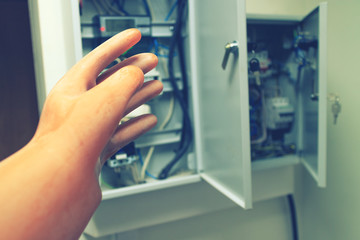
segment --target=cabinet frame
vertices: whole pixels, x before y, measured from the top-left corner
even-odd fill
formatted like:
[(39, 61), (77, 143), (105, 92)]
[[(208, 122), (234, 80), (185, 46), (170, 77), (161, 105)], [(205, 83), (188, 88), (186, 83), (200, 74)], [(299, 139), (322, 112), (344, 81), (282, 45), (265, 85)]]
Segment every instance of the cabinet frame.
[[(103, 194), (103, 201), (99, 209), (90, 222), (86, 232), (95, 237), (115, 233), (116, 228), (109, 226), (103, 230), (99, 227), (105, 216), (101, 212), (104, 206), (107, 208), (116, 207), (123, 198), (128, 202), (141, 198), (149, 197), (154, 200), (157, 195), (164, 193), (170, 196), (177, 191), (181, 191), (189, 197), (192, 193), (194, 198), (201, 198), (199, 192), (206, 191), (208, 197), (216, 196), (214, 200), (210, 200), (202, 209), (200, 201), (194, 200), (193, 207), (199, 210), (194, 212), (187, 212), (174, 218), (168, 216), (164, 213), (159, 213), (157, 222), (141, 221), (141, 225), (136, 219), (144, 215), (151, 216), (152, 210), (150, 209), (134, 214), (134, 219), (120, 231), (125, 231), (168, 221), (185, 218), (233, 206), (234, 202), (245, 208), (251, 208), (253, 201), (258, 201), (280, 196), (293, 192), (293, 176), (294, 167), (301, 161), (317, 181), (319, 186), (324, 187), (326, 183), (326, 105), (327, 99), (326, 84), (326, 33), (326, 19), (327, 3), (320, 3), (320, 25), (325, 24), (325, 28), (321, 28), (319, 39), (320, 63), (319, 67), (325, 70), (321, 72), (319, 77), (325, 81), (325, 88), (319, 89), (319, 131), (321, 136), (318, 140), (318, 145), (322, 150), (319, 157), (319, 172), (314, 172), (301, 156), (286, 163), (275, 161), (271, 163), (252, 163), (249, 154), (245, 152), (244, 172), (246, 189), (243, 197), (231, 201), (212, 190), (204, 183), (203, 178), (219, 188), (224, 187), (207, 177), (205, 164), (200, 160), (197, 165), (197, 174), (177, 179), (170, 179), (157, 183), (135, 186), (112, 190)], [(31, 22), (36, 77), (40, 112), (46, 96), (57, 80), (59, 80), (66, 71), (81, 58), (82, 53), (79, 12), (77, 0), (62, 1), (28, 0)], [(203, 134), (199, 128), (194, 128), (196, 136), (195, 140), (197, 159), (204, 159), (201, 137)], [(278, 21), (301, 21), (301, 16), (270, 16), (270, 19)], [(181, 212), (183, 208), (191, 208), (191, 202), (177, 208), (170, 204), (169, 209), (174, 209), (174, 212)], [(253, 15), (247, 17), (267, 20), (269, 16)], [(234, 198), (232, 192), (225, 189), (223, 193), (230, 198)], [(59, 40), (59, 33), (54, 33), (54, 29), (60, 29), (65, 32)], [(193, 105), (194, 115), (200, 111), (198, 103)], [(201, 117), (195, 117), (194, 122), (198, 127), (201, 122)], [(245, 1), (238, 0), (238, 9), (245, 5)], [(197, 68), (192, 68), (192, 74), (198, 75)], [(191, 65), (196, 66), (196, 59), (191, 58)], [(192, 84), (193, 92), (198, 88), (197, 84)], [(190, 24), (190, 36), (197, 30), (192, 29)], [(190, 45), (194, 46), (194, 38), (190, 38)], [(240, 55), (246, 54), (246, 49), (242, 48)], [(242, 18), (242, 25), (246, 23), (245, 14)], [(191, 7), (197, 0), (189, 0)], [(272, 183), (282, 186), (270, 188)], [(192, 100), (199, 102), (195, 93)], [(190, 16), (196, 16), (190, 7)], [(272, 192), (264, 191), (268, 187)], [(152, 207), (148, 203), (144, 206)], [(243, 136), (245, 142), (249, 141)]]

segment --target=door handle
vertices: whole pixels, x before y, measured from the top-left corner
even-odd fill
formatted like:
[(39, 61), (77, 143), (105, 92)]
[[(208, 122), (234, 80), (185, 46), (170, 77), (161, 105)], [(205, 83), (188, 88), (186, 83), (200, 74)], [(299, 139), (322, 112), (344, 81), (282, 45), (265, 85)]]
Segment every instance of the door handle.
[(230, 53), (232, 53), (235, 55), (233, 56), (238, 56), (238, 41), (232, 41), (234, 42), (227, 43), (225, 46), (225, 53), (223, 58), (222, 65), (221, 65), (224, 70), (226, 69), (226, 67)]

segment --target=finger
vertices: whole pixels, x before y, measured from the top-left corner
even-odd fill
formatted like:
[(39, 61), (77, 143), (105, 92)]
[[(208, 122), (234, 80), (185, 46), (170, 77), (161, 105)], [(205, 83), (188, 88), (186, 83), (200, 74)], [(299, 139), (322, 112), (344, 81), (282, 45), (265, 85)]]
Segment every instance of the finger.
[(141, 38), (141, 34), (139, 30), (135, 29), (128, 29), (114, 36), (96, 48), (87, 55), (76, 64), (66, 75), (73, 76), (73, 77), (67, 79), (71, 79), (69, 80), (77, 79), (80, 81), (76, 83), (81, 90), (87, 90), (91, 88), (96, 85), (96, 79), (103, 69), (109, 65), (113, 61), (127, 50), (137, 43)]
[(107, 159), (117, 152), (118, 150), (134, 140), (154, 127), (157, 122), (157, 118), (153, 115), (149, 114), (147, 115), (143, 115), (136, 118), (130, 120), (118, 126), (113, 136), (104, 149), (100, 157), (101, 165), (103, 165)]
[(116, 126), (122, 117), (128, 103), (132, 96), (141, 85), (142, 85), (144, 77), (142, 70), (135, 66), (127, 66), (122, 68), (107, 78), (107, 80), (88, 91), (82, 96), (82, 101), (86, 102), (82, 106), (81, 112), (88, 112), (96, 115), (96, 118), (93, 120), (95, 125), (102, 126), (110, 131), (106, 133), (109, 134), (109, 139), (112, 133), (111, 129)]
[[(123, 116), (127, 115), (130, 112), (136, 108), (159, 94), (162, 90), (162, 84), (160, 81), (154, 80), (155, 81), (150, 81), (144, 84), (142, 88), (135, 93), (129, 102)], [(110, 141), (105, 148), (105, 149), (101, 155), (102, 155), (101, 159), (105, 157), (105, 160), (115, 153), (119, 148), (118, 146), (119, 144), (114, 145), (112, 144), (113, 140), (110, 140)], [(117, 135), (119, 130), (115, 131), (115, 140)], [(134, 120), (130, 120), (130, 122)], [(112, 139), (114, 138), (113, 136)]]
[(128, 103), (126, 109), (124, 113), (124, 117), (126, 115), (141, 105), (152, 99), (157, 96), (161, 93), (163, 89), (163, 85), (160, 81), (156, 80), (155, 80), (144, 83), (144, 84), (131, 98)]
[(128, 65), (134, 65), (139, 67), (143, 72), (145, 74), (156, 66), (158, 62), (156, 55), (149, 53), (143, 53), (141, 54), (135, 55), (119, 63), (112, 67), (102, 74), (97, 78), (97, 84), (101, 83), (103, 81), (121, 68)]

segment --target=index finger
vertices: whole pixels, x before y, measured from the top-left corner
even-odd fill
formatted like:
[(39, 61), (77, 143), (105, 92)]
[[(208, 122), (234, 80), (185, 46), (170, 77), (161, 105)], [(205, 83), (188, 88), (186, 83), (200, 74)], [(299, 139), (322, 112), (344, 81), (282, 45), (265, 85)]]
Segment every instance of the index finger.
[(96, 83), (96, 79), (103, 69), (107, 67), (111, 62), (137, 43), (141, 38), (141, 34), (139, 30), (135, 29), (128, 29), (114, 36), (96, 48), (79, 61), (71, 70), (71, 74), (76, 76), (82, 76), (76, 79), (81, 79), (87, 88), (88, 89), (92, 87), (89, 86), (94, 86)]

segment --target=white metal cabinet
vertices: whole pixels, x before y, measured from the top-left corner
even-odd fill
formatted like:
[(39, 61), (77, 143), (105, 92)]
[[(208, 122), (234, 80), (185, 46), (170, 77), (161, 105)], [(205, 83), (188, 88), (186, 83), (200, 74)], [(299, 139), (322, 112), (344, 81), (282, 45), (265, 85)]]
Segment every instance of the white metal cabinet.
[[(303, 19), (301, 23), (304, 29), (317, 36), (318, 36), (318, 51), (316, 54), (317, 58), (316, 75), (315, 73), (314, 85), (308, 84), (303, 84), (303, 95), (301, 100), (303, 115), (303, 117), (301, 121), (303, 125), (302, 130), (303, 134), (301, 139), (302, 147), (301, 159), (303, 163), (320, 187), (326, 187), (326, 128), (327, 124), (326, 119), (327, 95), (327, 56), (326, 52), (327, 44), (326, 38), (327, 34), (327, 3), (321, 3), (320, 6)], [(310, 96), (313, 94), (317, 94), (318, 101), (313, 101)]]
[[(235, 0), (224, 3), (217, 1), (203, 1), (195, 0), (189, 2), (190, 17), (189, 22), (190, 28), (191, 76), (193, 83), (194, 113), (194, 119), (196, 138), (197, 159), (199, 159), (202, 172), (201, 176), (212, 185), (239, 205), (245, 208), (251, 207), (251, 179), (249, 125), (247, 71), (245, 2)], [(225, 71), (221, 68), (221, 62), (225, 53), (224, 48), (225, 44), (236, 40), (239, 46), (236, 53), (229, 56), (228, 65)]]
[[(214, 1), (205, 1), (195, 0), (189, 2), (190, 12), (190, 32), (192, 55), (192, 78), (196, 85), (193, 90), (195, 102), (195, 118), (197, 129), (197, 153), (204, 171), (201, 175), (218, 189), (238, 204), (246, 208), (251, 206), (251, 181), (249, 167), (251, 159), (250, 154), (248, 85), (247, 46), (244, 36), (246, 36), (246, 25), (244, 21), (244, 2), (238, 1), (228, 2), (224, 4)], [(297, 126), (298, 142), (298, 151), (295, 157), (277, 159), (273, 158), (264, 160), (257, 165), (277, 164), (281, 161), (290, 163), (301, 161), (313, 176), (320, 187), (326, 187), (326, 103), (327, 99), (326, 86), (326, 2), (322, 4), (303, 19), (292, 24), (296, 27), (300, 27), (318, 38), (318, 48), (314, 55), (317, 60), (315, 73), (304, 73), (299, 83), (298, 93), (298, 122)], [(221, 68), (225, 44), (234, 40), (239, 43), (239, 51), (229, 61), (226, 69)], [(259, 19), (278, 24), (287, 24), (295, 19), (273, 19)], [(315, 99), (311, 99), (311, 95), (315, 95)], [(313, 84), (308, 83), (311, 78)]]
[[(225, 5), (214, 1), (189, 0), (189, 51), (190, 57), (195, 139), (195, 148), (198, 174), (120, 189), (103, 191), (103, 202), (86, 230), (90, 235), (97, 236), (114, 233), (118, 228), (107, 225), (108, 229), (101, 224), (107, 216), (109, 209), (116, 208), (123, 213), (133, 201), (140, 198), (159, 199), (159, 204), (144, 204), (147, 208), (134, 212), (128, 227), (124, 227), (121, 231), (191, 216), (213, 210), (231, 206), (229, 202), (220, 197), (216, 200), (210, 200), (201, 208), (201, 201), (206, 201), (207, 195), (200, 196), (203, 191), (215, 193), (207, 188), (201, 181), (202, 178), (234, 202), (244, 208), (252, 208), (252, 189), (260, 185), (265, 188), (273, 179), (280, 183), (283, 179), (278, 177), (279, 173), (291, 178), (292, 169), (288, 168), (301, 161), (315, 178), (320, 186), (325, 186), (326, 146), (326, 4), (323, 4), (308, 17), (304, 18), (304, 23), (300, 20), (295, 20), (312, 31), (319, 31), (318, 71), (316, 75), (319, 82), (316, 86), (319, 94), (319, 102), (309, 101), (307, 97), (312, 89), (304, 87), (304, 96), (300, 102), (299, 109), (302, 117), (298, 126), (298, 145), (301, 150), (294, 156), (281, 159), (269, 159), (251, 163), (249, 130), (247, 46), (245, 5), (244, 0), (233, 0)], [(68, 67), (78, 59), (82, 52), (80, 30), (76, 25), (80, 22), (77, 15), (77, 0), (66, 4), (61, 1), (51, 4), (52, 8), (45, 8), (47, 1), (29, 1), (32, 21), (35, 52), (35, 58), (41, 57), (44, 61), (58, 48), (58, 44), (50, 44), (49, 36), (54, 33), (54, 23), (58, 28), (71, 30), (68, 37), (59, 41), (64, 47), (63, 55), (58, 55), (56, 62), (50, 59), (50, 67), (36, 60), (37, 78), (46, 86), (60, 77), (67, 69), (62, 69), (62, 73), (50, 74), (53, 67), (60, 62)], [(238, 55), (231, 54), (225, 71), (221, 67), (225, 44), (235, 40), (239, 42)], [(187, 201), (183, 201), (180, 205), (175, 202), (177, 190), (187, 195)], [(165, 205), (176, 214), (171, 216), (162, 212)], [(261, 186), (254, 195), (258, 196), (265, 195), (272, 197), (271, 193), (262, 193)], [(280, 20), (285, 23), (290, 19), (272, 16), (272, 20)], [(277, 192), (287, 193), (292, 190), (287, 183), (285, 190)], [(46, 91), (39, 88), (39, 94), (46, 94), (49, 90), (47, 86)], [(59, 11), (70, 18), (58, 18)], [(110, 223), (117, 224), (116, 216), (112, 216)], [(41, 19), (46, 11), (47, 24)], [(255, 18), (267, 21), (267, 17), (256, 16)], [(315, 21), (315, 25), (307, 24), (308, 20)], [(190, 209), (193, 202), (193, 210), (184, 212), (183, 209)], [(140, 220), (142, 216), (149, 217), (147, 221)], [(165, 198), (157, 197), (157, 194), (164, 194)], [(320, 25), (316, 24), (320, 17)], [(56, 8), (57, 4), (63, 7)], [(258, 200), (263, 198), (254, 197)]]

